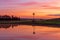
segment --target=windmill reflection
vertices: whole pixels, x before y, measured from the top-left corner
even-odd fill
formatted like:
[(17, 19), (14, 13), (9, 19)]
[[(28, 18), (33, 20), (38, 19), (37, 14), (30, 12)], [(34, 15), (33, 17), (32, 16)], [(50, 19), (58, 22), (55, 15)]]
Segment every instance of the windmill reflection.
[(33, 24), (32, 28), (33, 26), (33, 34), (37, 34), (35, 32), (35, 26)]

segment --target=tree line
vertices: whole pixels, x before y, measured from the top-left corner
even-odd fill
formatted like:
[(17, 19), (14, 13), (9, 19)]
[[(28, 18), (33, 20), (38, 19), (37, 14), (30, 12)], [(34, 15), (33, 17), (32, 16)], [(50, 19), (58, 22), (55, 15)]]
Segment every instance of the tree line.
[(0, 16), (0, 21), (3, 20), (20, 20), (20, 18), (15, 16), (3, 15), (4, 16)]

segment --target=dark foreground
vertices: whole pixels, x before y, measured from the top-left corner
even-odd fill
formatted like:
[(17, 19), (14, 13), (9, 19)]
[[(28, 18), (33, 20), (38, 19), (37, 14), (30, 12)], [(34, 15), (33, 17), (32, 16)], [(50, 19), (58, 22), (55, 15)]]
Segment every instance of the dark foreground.
[(56, 26), (60, 27), (60, 22), (56, 22), (46, 21), (36, 21), (26, 20), (28, 21), (24, 20), (26, 21), (22, 20), (24, 21), (0, 21), (0, 24), (19, 24), (26, 25), (30, 25), (41, 26), (51, 26), (58, 27)]

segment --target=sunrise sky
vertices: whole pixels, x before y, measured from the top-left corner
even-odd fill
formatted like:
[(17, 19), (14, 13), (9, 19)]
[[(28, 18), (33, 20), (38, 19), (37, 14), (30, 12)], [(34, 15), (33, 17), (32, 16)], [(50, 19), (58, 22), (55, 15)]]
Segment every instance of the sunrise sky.
[(36, 16), (35, 14), (35, 18), (44, 18), (42, 19), (51, 18), (56, 18), (60, 17), (60, 0), (0, 0), (0, 15), (7, 15), (5, 14), (10, 15), (18, 16), (19, 18), (19, 16), (25, 18), (32, 18), (32, 13), (35, 12)]

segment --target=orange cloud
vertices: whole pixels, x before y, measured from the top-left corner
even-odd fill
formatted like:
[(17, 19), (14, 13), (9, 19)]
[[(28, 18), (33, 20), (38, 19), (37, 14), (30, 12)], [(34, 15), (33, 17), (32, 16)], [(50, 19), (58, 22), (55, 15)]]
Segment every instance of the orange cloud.
[(60, 16), (60, 14), (50, 14), (47, 16)]

